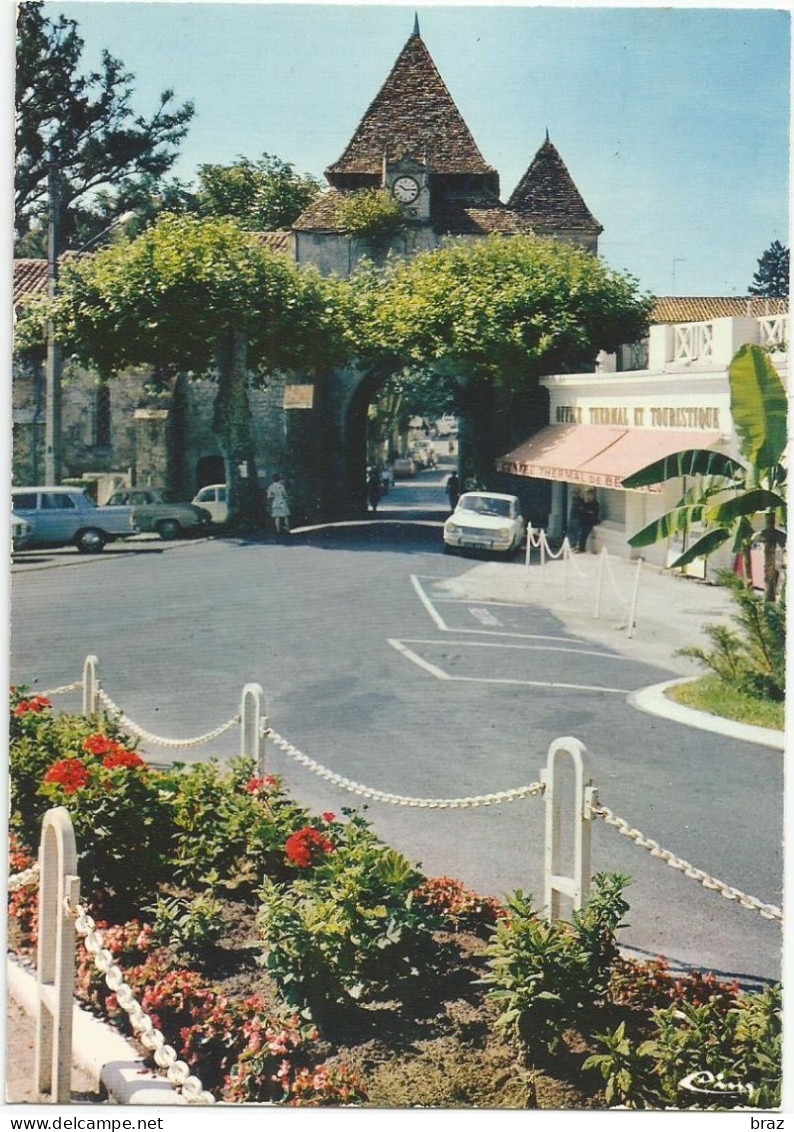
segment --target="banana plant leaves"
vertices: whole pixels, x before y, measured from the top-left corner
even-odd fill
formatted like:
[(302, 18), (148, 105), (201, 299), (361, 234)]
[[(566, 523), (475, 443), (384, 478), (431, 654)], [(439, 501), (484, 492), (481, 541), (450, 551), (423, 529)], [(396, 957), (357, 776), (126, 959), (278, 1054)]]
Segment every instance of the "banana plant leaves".
[(780, 461), (787, 445), (787, 399), (785, 389), (767, 354), (755, 346), (745, 345), (737, 353), (730, 367), (731, 412), (742, 454), (753, 467), (766, 469), (772, 468)]
[(649, 486), (672, 479), (699, 475), (724, 477), (730, 479), (742, 479), (746, 473), (745, 467), (737, 461), (725, 455), (706, 449), (692, 449), (666, 456), (627, 477), (622, 481), (623, 488), (632, 489)]

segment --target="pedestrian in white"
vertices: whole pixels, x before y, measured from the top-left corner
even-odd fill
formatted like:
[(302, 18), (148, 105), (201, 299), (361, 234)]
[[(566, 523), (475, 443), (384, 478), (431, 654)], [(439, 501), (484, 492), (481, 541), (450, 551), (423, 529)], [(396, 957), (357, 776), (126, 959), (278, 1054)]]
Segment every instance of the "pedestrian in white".
[(273, 481), (267, 489), (266, 496), (270, 514), (275, 526), (276, 533), (289, 532), (290, 507), (286, 489), (280, 474), (276, 473), (273, 477)]

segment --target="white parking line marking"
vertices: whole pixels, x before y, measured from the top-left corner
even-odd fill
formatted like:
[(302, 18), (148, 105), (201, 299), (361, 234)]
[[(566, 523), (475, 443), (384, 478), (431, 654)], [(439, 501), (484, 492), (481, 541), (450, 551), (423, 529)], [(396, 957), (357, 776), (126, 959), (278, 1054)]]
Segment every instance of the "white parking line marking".
[(420, 600), (437, 627), (443, 632), (453, 632), (457, 634), (498, 635), (496, 636), (524, 639), (550, 641), (568, 644), (575, 638), (498, 630), (458, 628), (452, 629), (447, 625), (422, 587), (418, 576), (411, 574), (410, 580)]
[(469, 613), (483, 625), (498, 626), (503, 625), (496, 616), (492, 614), (489, 610), (475, 606), (476, 607), (469, 607)]
[(637, 663), (635, 658), (591, 650), (567, 647), (559, 647), (543, 645), (530, 645), (495, 642), (473, 641), (455, 641), (424, 639), (412, 639), (403, 638), (404, 643), (432, 645), (448, 647), (495, 648), (500, 649), (571, 653), (618, 661), (626, 661), (630, 663)]
[(411, 574), (410, 577), (411, 582), (420, 600), (436, 625), (442, 632), (448, 632), (449, 630), (445, 623), (427, 596), (416, 575)]
[(477, 677), (451, 675), (420, 657), (398, 640), (389, 638), (386, 642), (407, 659), (438, 679), (453, 682), (483, 683), (533, 687), (554, 690), (573, 690), (587, 692), (596, 692), (626, 696), (630, 694), (630, 690), (594, 685), (589, 685), (548, 681), (550, 682), (517, 679), (513, 678)]
[(408, 659), (441, 680), (448, 680), (454, 679), (441, 669), (424, 660), (398, 640), (394, 639), (387, 639), (387, 643)]

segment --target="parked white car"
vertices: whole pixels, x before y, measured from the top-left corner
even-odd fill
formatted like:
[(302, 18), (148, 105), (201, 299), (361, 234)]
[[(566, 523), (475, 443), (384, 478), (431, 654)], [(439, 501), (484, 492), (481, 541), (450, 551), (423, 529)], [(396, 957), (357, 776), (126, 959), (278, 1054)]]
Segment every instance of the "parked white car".
[(209, 513), (212, 523), (222, 523), (226, 521), (228, 516), (227, 484), (216, 484), (202, 487), (192, 500), (193, 504)]
[(453, 513), (444, 525), (444, 551), (449, 552), (456, 549), (479, 549), (511, 554), (520, 547), (525, 537), (525, 523), (522, 517), (518, 498), (512, 495), (480, 491), (462, 494)]
[(12, 489), (12, 510), (33, 529), (28, 546), (62, 546), (74, 544), (81, 553), (94, 553), (102, 551), (106, 543), (138, 533), (133, 508), (129, 506), (98, 507), (90, 496), (81, 488), (61, 486), (35, 486)]
[(208, 511), (194, 504), (180, 501), (174, 493), (166, 488), (149, 486), (118, 490), (109, 498), (108, 505), (131, 505), (135, 511), (137, 526), (141, 532), (156, 532), (164, 541), (178, 538), (184, 531), (196, 528), (210, 521), (210, 515)]

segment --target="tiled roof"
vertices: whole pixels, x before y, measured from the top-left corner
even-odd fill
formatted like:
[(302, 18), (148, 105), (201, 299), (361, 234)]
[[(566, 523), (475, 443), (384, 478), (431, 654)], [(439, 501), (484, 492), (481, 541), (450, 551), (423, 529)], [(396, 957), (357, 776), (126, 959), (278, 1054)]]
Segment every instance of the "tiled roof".
[(382, 174), (384, 151), (392, 161), (408, 156), (422, 162), (426, 154), (432, 172), (448, 174), (460, 173), (493, 174), (494, 170), (486, 164), (419, 34), (415, 32), (409, 38), (382, 87), (370, 105), (340, 159), (325, 172), (331, 184), (340, 184), (340, 174)]
[(47, 285), (47, 260), (41, 259), (14, 259), (13, 300), (15, 304), (25, 297), (33, 295), (46, 293)]
[(532, 226), (524, 216), (509, 209), (494, 194), (484, 191), (448, 194), (440, 200), (433, 213), (433, 224), (438, 234), (481, 235), (500, 233), (506, 235), (533, 234)]
[(341, 230), (337, 217), (338, 206), (347, 194), (334, 189), (329, 189), (318, 196), (304, 211), (296, 220), (293, 225), (293, 230), (299, 231), (314, 230)]
[(288, 230), (277, 230), (265, 232), (252, 232), (251, 235), (255, 236), (260, 243), (274, 251), (291, 255), (294, 253), (292, 233)]
[(657, 297), (651, 317), (651, 323), (678, 323), (708, 321), (715, 318), (732, 317), (751, 317), (755, 318), (789, 313), (789, 303), (788, 299), (768, 299), (753, 297), (719, 297), (704, 296), (700, 297)]
[(508, 201), (508, 207), (519, 212), (538, 228), (559, 228), (602, 231), (602, 227), (589, 210), (556, 148), (547, 138), (538, 151)]

